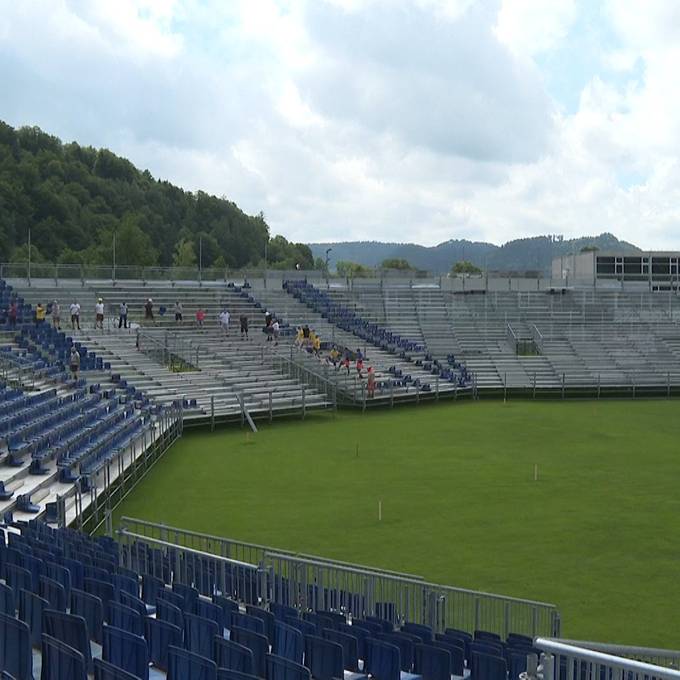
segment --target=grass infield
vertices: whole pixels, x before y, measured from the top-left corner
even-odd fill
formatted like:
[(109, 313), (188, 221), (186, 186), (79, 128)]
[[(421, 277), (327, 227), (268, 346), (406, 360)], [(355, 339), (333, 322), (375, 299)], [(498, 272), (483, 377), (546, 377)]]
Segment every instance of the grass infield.
[[(290, 421), (261, 426), (256, 436), (239, 429), (187, 432), (116, 512), (194, 530), (418, 574), (436, 582), (556, 603), (561, 610), (564, 637), (679, 648), (677, 613), (680, 600), (677, 583), (680, 563), (680, 432), (679, 405), (675, 401), (528, 402), (514, 401), (431, 405), (368, 413), (309, 416), (306, 422)], [(382, 500), (382, 521), (378, 521), (378, 500)]]

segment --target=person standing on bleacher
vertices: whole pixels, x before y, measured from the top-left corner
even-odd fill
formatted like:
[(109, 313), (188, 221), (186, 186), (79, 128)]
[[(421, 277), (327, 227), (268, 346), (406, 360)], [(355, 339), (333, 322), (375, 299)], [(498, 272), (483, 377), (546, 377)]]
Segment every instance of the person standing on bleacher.
[(145, 320), (154, 321), (153, 308), (153, 302), (152, 298), (148, 298), (147, 302), (146, 302), (144, 307), (145, 311)]
[(46, 315), (46, 311), (42, 304), (43, 303), (38, 303), (36, 307), (35, 314), (35, 320), (36, 326), (42, 324), (45, 320)]
[(74, 300), (74, 301), (70, 306), (70, 311), (72, 328), (74, 331), (76, 329), (80, 330), (79, 320), (80, 314), (80, 306), (78, 302)]
[(56, 330), (60, 330), (60, 306), (57, 300), (55, 299), (52, 304), (51, 308), (52, 324)]
[(183, 308), (182, 303), (177, 299), (174, 306), (174, 312), (175, 322), (182, 323), (183, 317)]
[(103, 330), (104, 312), (104, 308), (103, 299), (100, 297), (95, 305), (95, 329), (99, 328), (99, 329)]
[(124, 327), (126, 330), (128, 327), (127, 320), (128, 312), (128, 308), (126, 302), (121, 302), (119, 306), (119, 321), (118, 328)]
[(72, 375), (75, 381), (77, 380), (80, 366), (80, 355), (75, 346), (71, 348), (70, 358), (69, 362)]

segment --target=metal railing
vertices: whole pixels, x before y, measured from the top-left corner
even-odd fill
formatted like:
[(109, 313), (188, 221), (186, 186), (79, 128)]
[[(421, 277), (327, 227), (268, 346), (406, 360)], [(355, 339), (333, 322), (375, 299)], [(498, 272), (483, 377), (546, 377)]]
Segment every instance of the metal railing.
[(180, 333), (165, 331), (153, 331), (136, 329), (136, 344), (139, 351), (151, 357), (160, 363), (167, 366), (172, 370), (180, 371), (198, 369), (200, 362), (200, 346), (190, 338), (186, 338)]
[(491, 630), (505, 637), (510, 631), (527, 635), (559, 635), (560, 619), (556, 606), (552, 604), (430, 583), (419, 577), (336, 561), (198, 533), (123, 516), (119, 532), (120, 536), (133, 536), (138, 544), (149, 538), (170, 544), (180, 551), (187, 548), (256, 565), (267, 572), (268, 591), (258, 593), (263, 599), (306, 609), (334, 609), (356, 617), (377, 614), (398, 624), (407, 621), (426, 624), (441, 632), (448, 627)]
[(680, 672), (669, 668), (568, 644), (552, 639), (538, 637), (534, 642), (534, 646), (541, 651), (542, 680), (662, 680), (680, 680)]
[(585, 648), (594, 651), (612, 655), (619, 657), (623, 657), (659, 666), (675, 669), (680, 669), (680, 651), (660, 648), (656, 648), (587, 641), (573, 640), (561, 638), (552, 641), (581, 648)]
[(137, 534), (121, 528), (118, 533), (118, 540), (121, 546), (120, 555), (121, 564), (140, 573), (147, 573), (159, 578), (166, 582), (175, 582), (195, 586), (201, 594), (211, 595), (217, 592), (244, 602), (257, 603), (266, 601), (267, 588), (266, 571), (257, 565), (186, 547), (179, 547), (170, 542)]

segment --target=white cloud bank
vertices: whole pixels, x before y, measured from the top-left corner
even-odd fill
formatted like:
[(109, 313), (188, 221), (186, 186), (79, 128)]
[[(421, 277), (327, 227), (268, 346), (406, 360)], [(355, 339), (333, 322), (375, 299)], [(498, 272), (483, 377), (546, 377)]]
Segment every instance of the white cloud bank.
[(609, 231), (647, 247), (680, 248), (680, 92), (675, 85), (680, 64), (680, 13), (674, 0), (610, 0), (587, 29), (605, 37), (598, 63), (593, 63), (573, 112), (566, 113), (559, 92), (548, 91), (550, 55), (576, 44), (585, 6), (574, 0), (235, 0), (228, 2), (141, 0), (38, 0), (5, 5), (0, 26), (0, 117), (14, 125), (35, 124), (66, 139), (111, 148), (154, 174), (185, 186), (228, 196), (249, 212), (264, 211), (274, 231), (302, 241), (361, 239), (403, 240), (430, 244), (461, 237), (502, 242), (519, 236), (548, 233), (571, 235)]

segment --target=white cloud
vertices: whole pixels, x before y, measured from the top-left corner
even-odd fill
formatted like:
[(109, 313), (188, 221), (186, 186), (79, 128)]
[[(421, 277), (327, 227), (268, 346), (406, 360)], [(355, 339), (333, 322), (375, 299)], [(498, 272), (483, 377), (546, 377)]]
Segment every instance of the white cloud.
[(616, 35), (616, 44), (607, 44), (601, 64), (594, 64), (571, 114), (546, 92), (546, 55), (568, 49), (586, 0), (235, 0), (231, 2), (128, 0), (114, 5), (105, 0), (37, 1), (6, 5), (0, 31), (0, 75), (4, 88), (0, 117), (15, 125), (39, 124), (54, 135), (111, 148), (161, 178), (228, 197), (250, 212), (264, 211), (274, 231), (298, 240), (377, 239), (434, 243), (457, 237), (502, 241), (533, 234), (554, 233), (577, 235), (607, 230), (648, 247), (679, 247), (680, 203), (680, 92), (675, 86), (680, 63), (677, 5), (671, 1), (610, 0), (593, 31)]

